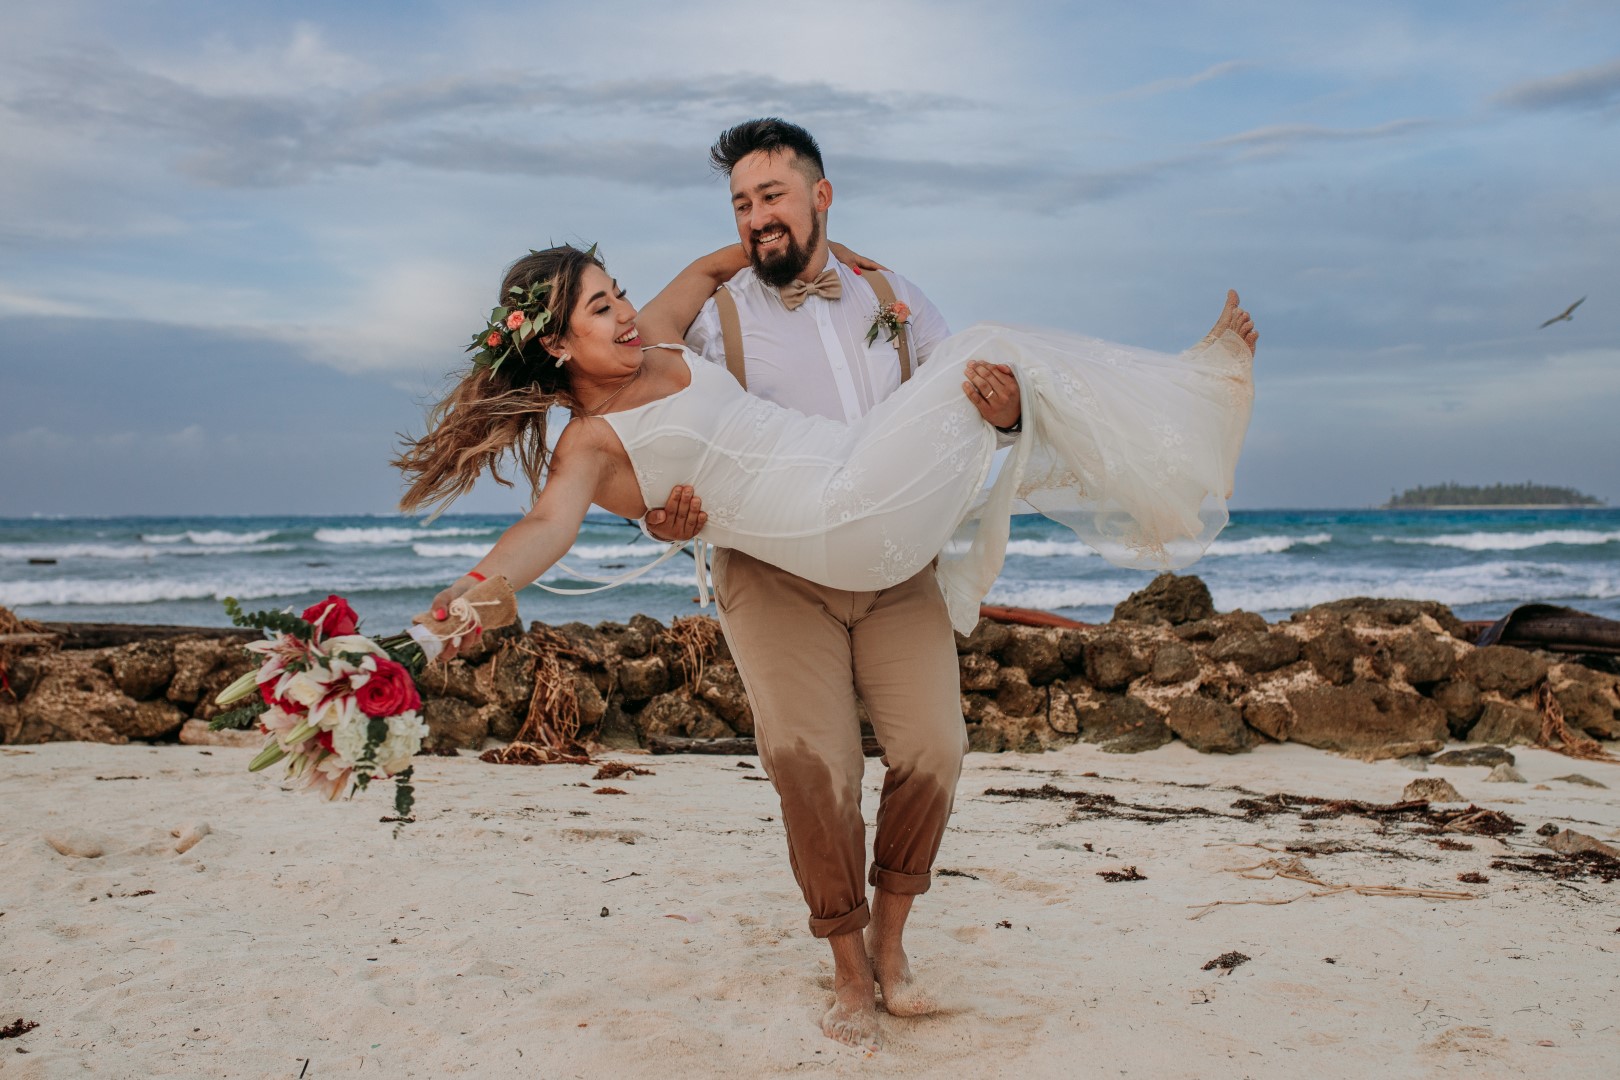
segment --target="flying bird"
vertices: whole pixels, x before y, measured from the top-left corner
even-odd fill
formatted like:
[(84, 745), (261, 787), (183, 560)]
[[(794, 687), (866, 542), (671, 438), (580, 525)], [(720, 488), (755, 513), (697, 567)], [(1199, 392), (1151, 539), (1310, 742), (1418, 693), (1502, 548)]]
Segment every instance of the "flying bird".
[(1572, 321), (1571, 316), (1574, 310), (1580, 306), (1587, 297), (1583, 297), (1572, 304), (1559, 315), (1549, 319), (1542, 323), (1538, 329), (1546, 327), (1556, 322), (1563, 321)]

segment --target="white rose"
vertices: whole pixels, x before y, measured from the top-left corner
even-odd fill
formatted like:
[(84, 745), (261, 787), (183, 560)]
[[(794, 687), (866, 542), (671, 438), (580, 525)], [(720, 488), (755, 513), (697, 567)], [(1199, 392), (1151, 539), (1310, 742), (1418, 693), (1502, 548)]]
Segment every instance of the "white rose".
[(277, 696), (294, 702), (306, 708), (315, 704), (326, 694), (329, 675), (323, 668), (312, 668), (298, 673), (287, 679), (282, 687), (277, 691)]

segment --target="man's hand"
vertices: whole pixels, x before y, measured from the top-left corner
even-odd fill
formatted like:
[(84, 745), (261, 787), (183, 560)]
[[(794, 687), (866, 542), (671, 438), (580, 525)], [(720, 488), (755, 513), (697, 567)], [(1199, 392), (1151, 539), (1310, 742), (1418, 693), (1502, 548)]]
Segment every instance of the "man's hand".
[(969, 362), (966, 369), (966, 380), (963, 384), (964, 393), (977, 408), (983, 418), (996, 428), (1008, 428), (1018, 422), (1021, 416), (1021, 399), (1018, 384), (1009, 366), (1002, 364), (995, 365), (975, 360)]
[(672, 489), (664, 508), (649, 510), (644, 519), (648, 532), (657, 539), (667, 542), (682, 542), (692, 539), (706, 525), (707, 515), (701, 508), (701, 499), (695, 495), (690, 485), (679, 485)]

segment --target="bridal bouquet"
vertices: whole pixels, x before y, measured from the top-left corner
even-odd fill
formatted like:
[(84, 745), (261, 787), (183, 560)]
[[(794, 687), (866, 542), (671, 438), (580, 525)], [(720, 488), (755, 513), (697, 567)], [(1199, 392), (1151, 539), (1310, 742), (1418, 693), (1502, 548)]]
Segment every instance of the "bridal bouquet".
[(365, 789), (373, 778), (394, 778), (396, 818), (407, 821), (414, 802), (411, 762), (428, 730), (420, 715), (422, 703), (415, 679), (425, 660), (422, 648), (410, 634), (376, 640), (358, 633), (358, 617), (345, 599), (333, 595), (295, 616), (289, 612), (243, 612), (233, 597), (224, 604), (235, 625), (266, 630), (266, 639), (245, 646), (261, 664), (220, 693), (215, 702), (221, 705), (245, 704), (212, 720), (210, 728), (245, 728), (256, 725), (270, 738), (248, 768), (254, 772), (286, 760), (288, 776), (331, 799)]

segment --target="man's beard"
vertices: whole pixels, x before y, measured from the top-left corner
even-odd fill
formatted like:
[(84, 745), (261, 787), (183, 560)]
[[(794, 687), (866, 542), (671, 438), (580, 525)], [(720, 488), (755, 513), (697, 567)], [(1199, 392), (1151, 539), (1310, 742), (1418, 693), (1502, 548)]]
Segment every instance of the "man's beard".
[(813, 216), (807, 245), (801, 246), (790, 230), (787, 230), (787, 244), (784, 250), (767, 262), (762, 260), (756, 243), (750, 255), (751, 264), (759, 278), (767, 284), (779, 289), (793, 280), (806, 269), (821, 237), (821, 228), (819, 216)]

